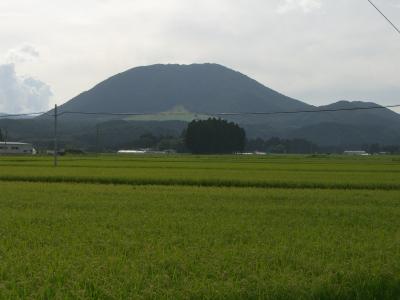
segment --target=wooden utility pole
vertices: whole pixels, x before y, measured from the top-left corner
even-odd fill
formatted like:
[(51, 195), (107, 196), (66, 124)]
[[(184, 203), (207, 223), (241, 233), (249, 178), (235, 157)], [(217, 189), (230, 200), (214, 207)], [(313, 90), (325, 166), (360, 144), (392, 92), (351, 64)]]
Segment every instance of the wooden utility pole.
[(54, 167), (57, 167), (58, 165), (58, 109), (57, 104), (55, 104), (54, 113)]

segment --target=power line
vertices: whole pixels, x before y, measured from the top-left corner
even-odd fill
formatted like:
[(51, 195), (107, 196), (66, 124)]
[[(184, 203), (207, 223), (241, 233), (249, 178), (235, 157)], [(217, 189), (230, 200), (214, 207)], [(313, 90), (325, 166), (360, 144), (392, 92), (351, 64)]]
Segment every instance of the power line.
[[(264, 112), (217, 112), (219, 113), (204, 112), (194, 113), (197, 115), (220, 116), (230, 116), (253, 115), (271, 115), (288, 114), (311, 113), (335, 112), (346, 111), (369, 110), (392, 108), (400, 107), (400, 104), (391, 105), (383, 106), (380, 105), (364, 107), (341, 108), (335, 109), (320, 109), (310, 110), (286, 111)], [(88, 115), (111, 116), (138, 116), (161, 115), (186, 115), (186, 112), (174, 112), (152, 113), (139, 113), (135, 112), (129, 113), (121, 113), (99, 112), (70, 111), (65, 111), (57, 114), (57, 116), (68, 115)], [(32, 112), (34, 113), (18, 114), (10, 114), (0, 115), (0, 118), (9, 118), (27, 116), (31, 116), (46, 115), (54, 118), (54, 114), (46, 112)]]
[[(287, 114), (310, 113), (334, 112), (347, 111), (367, 110), (393, 108), (400, 107), (400, 104), (393, 105), (381, 106), (380, 105), (364, 107), (343, 108), (333, 109), (321, 109), (309, 110), (287, 111), (263, 112), (220, 112), (218, 113), (202, 112), (194, 113), (198, 115), (221, 116), (229, 116), (252, 115), (268, 115)], [(82, 115), (92, 115), (115, 116), (137, 116), (160, 115), (186, 115), (186, 112), (180, 112), (146, 113), (120, 113), (98, 112), (69, 111), (63, 111), (59, 115), (69, 114)]]
[(400, 30), (385, 14), (371, 1), (373, 0), (367, 0), (383, 17), (387, 20), (396, 31), (400, 34)]
[(213, 115), (227, 116), (252, 115), (267, 115), (288, 114), (309, 113), (335, 112), (346, 111), (368, 110), (377, 109), (393, 108), (400, 107), (400, 104), (398, 105), (379, 106), (361, 107), (348, 108), (330, 109), (324, 109), (310, 110), (288, 111), (266, 112), (255, 112), (233, 113), (224, 113), (210, 114)]
[[(61, 112), (57, 115), (61, 116), (65, 114), (82, 115), (103, 115), (122, 116), (143, 116), (152, 115), (171, 114), (181, 114), (177, 112), (175, 113), (171, 112), (171, 113), (134, 113), (136, 112), (130, 113), (119, 113), (99, 112), (92, 112), (74, 111), (65, 111)], [(186, 113), (181, 113), (184, 114)]]

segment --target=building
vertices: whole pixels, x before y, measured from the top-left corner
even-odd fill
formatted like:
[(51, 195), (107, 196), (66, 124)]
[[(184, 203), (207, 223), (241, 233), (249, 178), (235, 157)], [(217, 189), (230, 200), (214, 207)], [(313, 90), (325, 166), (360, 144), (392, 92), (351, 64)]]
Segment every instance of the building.
[(15, 142), (0, 142), (0, 155), (34, 155), (37, 153), (35, 149), (32, 144)]
[(365, 151), (344, 151), (344, 154), (347, 155), (363, 156), (368, 156), (369, 154)]
[(123, 155), (132, 154), (130, 155), (139, 154), (161, 154), (172, 154), (176, 153), (176, 150), (172, 149), (162, 150), (164, 151), (158, 151), (150, 149), (141, 149), (139, 150), (120, 150), (116, 153), (119, 154)]
[(119, 154), (145, 154), (148, 153), (144, 150), (120, 150), (116, 153)]

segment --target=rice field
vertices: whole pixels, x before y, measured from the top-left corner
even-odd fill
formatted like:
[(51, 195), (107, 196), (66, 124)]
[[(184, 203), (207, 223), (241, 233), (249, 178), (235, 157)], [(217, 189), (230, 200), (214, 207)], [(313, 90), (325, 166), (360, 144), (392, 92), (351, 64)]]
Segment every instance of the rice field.
[(400, 298), (400, 158), (394, 156), (368, 157), (312, 156), (117, 156), (81, 157), (62, 157), (59, 168), (54, 168), (50, 157), (0, 157), (0, 299), (396, 299)]

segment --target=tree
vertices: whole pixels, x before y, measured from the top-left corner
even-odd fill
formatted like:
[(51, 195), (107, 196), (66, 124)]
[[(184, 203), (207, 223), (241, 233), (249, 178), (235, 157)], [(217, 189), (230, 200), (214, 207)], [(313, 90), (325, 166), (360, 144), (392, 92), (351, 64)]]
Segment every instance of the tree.
[(193, 121), (189, 124), (184, 137), (185, 145), (192, 153), (199, 154), (226, 154), (238, 152), (243, 152), (246, 141), (245, 131), (236, 124), (225, 120), (213, 118), (209, 118), (208, 120), (197, 120)]
[(3, 141), (4, 139), (3, 133), (1, 127), (0, 129), (0, 141)]

